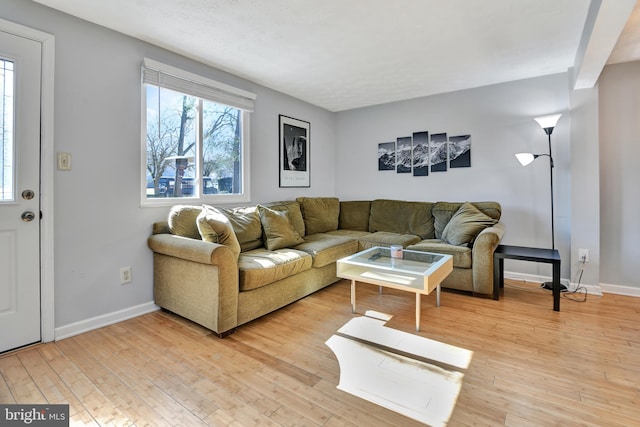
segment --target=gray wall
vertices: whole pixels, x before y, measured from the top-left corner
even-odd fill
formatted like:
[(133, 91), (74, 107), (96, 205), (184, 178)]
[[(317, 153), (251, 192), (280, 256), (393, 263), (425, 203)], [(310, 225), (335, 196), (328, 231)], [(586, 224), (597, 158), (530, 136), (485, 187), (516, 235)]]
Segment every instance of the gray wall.
[(640, 169), (639, 165), (640, 153), (640, 61), (607, 66), (599, 80), (600, 127), (599, 131), (600, 139), (599, 153), (600, 161), (600, 181), (601, 259), (600, 280), (605, 285), (626, 286), (640, 290), (640, 281), (636, 264), (640, 258), (640, 222), (639, 218), (640, 206)]
[[(140, 134), (141, 94), (140, 69), (144, 56), (256, 93), (257, 97), (251, 123), (251, 149), (252, 203), (290, 198), (301, 195), (332, 195), (335, 187), (335, 115), (324, 110), (137, 40), (24, 0), (0, 0), (0, 18), (55, 35), (55, 151), (71, 152), (73, 171), (55, 173), (55, 328), (152, 302), (152, 255), (145, 243), (154, 221), (165, 219), (168, 208), (140, 208)], [(278, 113), (311, 122), (311, 189), (279, 189), (278, 184)], [(132, 266), (133, 284), (124, 286), (119, 284), (119, 269), (124, 266)]]
[[(503, 242), (507, 244), (543, 247), (551, 247), (549, 165), (546, 156), (523, 168), (513, 155), (519, 152), (548, 153), (547, 135), (532, 118), (558, 112), (567, 113), (569, 104), (568, 73), (484, 87), (343, 112), (338, 114), (337, 195), (343, 199), (376, 198), (393, 198), (430, 201), (499, 201), (503, 208), (502, 220), (508, 225)], [(425, 130), (434, 133), (446, 132), (450, 135), (472, 134), (472, 167), (430, 173), (426, 178), (377, 170), (377, 144)], [(556, 247), (560, 249), (563, 259), (569, 259), (570, 231), (569, 221), (570, 205), (569, 140), (570, 114), (564, 114), (551, 137), (554, 161)], [(551, 276), (549, 266), (506, 260), (505, 269), (529, 274)], [(562, 278), (570, 278), (570, 263), (562, 263)]]

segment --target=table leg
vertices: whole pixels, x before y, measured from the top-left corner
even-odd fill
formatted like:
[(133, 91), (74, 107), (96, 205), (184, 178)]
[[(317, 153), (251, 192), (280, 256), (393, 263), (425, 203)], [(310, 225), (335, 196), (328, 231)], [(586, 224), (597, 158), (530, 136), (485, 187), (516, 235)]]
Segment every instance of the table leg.
[(436, 288), (436, 307), (440, 307), (440, 302), (441, 290), (441, 286), (439, 283)]
[(500, 288), (504, 287), (504, 258), (498, 258), (494, 257), (494, 261), (493, 284), (494, 287), (493, 292), (493, 300), (499, 300), (499, 292)]
[(379, 286), (379, 295), (382, 295), (383, 291), (383, 287), (381, 286)]
[(421, 295), (420, 293), (416, 293), (416, 332), (420, 331), (420, 323), (421, 299)]
[(355, 313), (356, 311), (356, 282), (357, 281), (353, 280), (351, 282), (351, 299), (352, 309), (352, 313)]
[(553, 311), (560, 311), (560, 268), (561, 270), (560, 262), (554, 262), (553, 265), (553, 306)]

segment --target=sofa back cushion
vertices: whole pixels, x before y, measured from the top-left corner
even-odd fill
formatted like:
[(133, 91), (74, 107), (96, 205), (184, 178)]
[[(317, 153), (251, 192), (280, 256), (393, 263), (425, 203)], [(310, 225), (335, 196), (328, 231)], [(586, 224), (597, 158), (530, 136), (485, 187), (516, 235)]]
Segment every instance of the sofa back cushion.
[(224, 208), (219, 208), (222, 213), (228, 218), (233, 228), (241, 248), (242, 252), (262, 247), (263, 246), (261, 221), (256, 206), (250, 207)]
[(196, 219), (197, 226), (203, 241), (221, 244), (229, 248), (232, 252), (237, 260), (241, 251), (241, 248), (233, 228), (228, 218), (219, 210), (211, 206), (204, 205), (201, 212)]
[(339, 223), (340, 203), (338, 198), (332, 197), (299, 197), (296, 200), (300, 205), (305, 227), (305, 234), (308, 235), (337, 230)]
[[(441, 240), (444, 229), (454, 215), (463, 204), (463, 202), (436, 202), (433, 208), (433, 212), (435, 229), (435, 237)], [(495, 220), (499, 220), (501, 216), (501, 205), (496, 202), (470, 202), (483, 213)]]
[(196, 219), (202, 210), (202, 206), (180, 205), (175, 205), (170, 210), (168, 217), (168, 224), (170, 233), (180, 236), (200, 240), (201, 237), (196, 224)]
[(339, 229), (343, 230), (364, 231), (368, 232), (369, 228), (369, 219), (371, 207), (371, 201), (340, 201), (339, 222)]
[(416, 235), (424, 239), (434, 238), (434, 219), (432, 215), (433, 202), (414, 202), (395, 200), (377, 199), (372, 201), (369, 219), (369, 231), (372, 232), (382, 231), (403, 234), (411, 234)]

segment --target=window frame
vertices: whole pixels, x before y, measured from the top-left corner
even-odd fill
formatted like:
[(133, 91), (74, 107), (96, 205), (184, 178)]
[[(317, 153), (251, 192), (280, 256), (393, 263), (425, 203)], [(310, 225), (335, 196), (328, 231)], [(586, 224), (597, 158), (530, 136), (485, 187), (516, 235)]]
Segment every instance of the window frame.
[[(212, 80), (202, 76), (149, 59), (145, 57), (141, 72), (141, 164), (140, 203), (141, 207), (170, 206), (177, 204), (197, 204), (201, 203), (218, 204), (243, 203), (250, 202), (250, 118), (256, 94)], [(229, 106), (241, 110), (241, 144), (240, 144), (242, 187), (239, 194), (203, 194), (203, 178), (201, 174), (203, 163), (203, 143), (201, 109), (197, 112), (199, 117), (196, 121), (196, 177), (194, 190), (198, 195), (194, 197), (171, 197), (147, 198), (147, 97), (146, 90), (147, 84), (151, 84), (180, 92), (197, 98), (199, 105), (204, 100), (210, 101)], [(158, 76), (158, 83), (145, 81), (145, 73), (150, 71), (167, 76), (179, 85), (184, 81), (186, 90), (182, 90), (164, 86)], [(206, 96), (199, 96), (197, 88), (201, 87), (208, 92)]]

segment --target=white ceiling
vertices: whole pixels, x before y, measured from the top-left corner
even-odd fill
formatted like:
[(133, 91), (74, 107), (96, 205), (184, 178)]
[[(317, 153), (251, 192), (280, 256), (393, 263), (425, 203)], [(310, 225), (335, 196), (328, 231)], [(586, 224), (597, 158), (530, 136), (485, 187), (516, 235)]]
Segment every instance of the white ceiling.
[[(338, 111), (567, 71), (576, 61), (582, 39), (592, 37), (587, 17), (592, 0), (259, 0), (34, 0), (40, 3), (97, 24), (151, 43), (332, 111)], [(597, 45), (591, 40), (585, 40), (593, 47), (585, 57), (585, 63), (593, 60), (594, 51), (602, 65), (596, 64), (596, 77), (609, 56), (629, 15), (628, 10), (618, 11), (624, 18), (611, 21), (607, 13), (625, 3), (634, 5), (637, 0), (602, 0), (601, 24), (592, 36), (606, 41)], [(629, 26), (619, 43), (612, 57), (617, 63), (640, 58), (639, 41), (637, 37), (638, 13), (634, 24)]]

